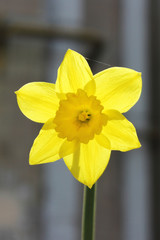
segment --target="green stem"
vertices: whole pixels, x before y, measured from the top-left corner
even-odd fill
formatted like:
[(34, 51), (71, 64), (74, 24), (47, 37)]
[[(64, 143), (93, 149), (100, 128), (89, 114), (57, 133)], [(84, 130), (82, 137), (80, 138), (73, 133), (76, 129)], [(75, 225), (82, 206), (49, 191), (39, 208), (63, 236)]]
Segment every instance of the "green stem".
[(95, 221), (96, 203), (96, 184), (90, 189), (86, 186), (84, 186), (84, 190), (83, 207), (82, 224), (82, 236), (81, 240), (94, 240), (95, 236)]

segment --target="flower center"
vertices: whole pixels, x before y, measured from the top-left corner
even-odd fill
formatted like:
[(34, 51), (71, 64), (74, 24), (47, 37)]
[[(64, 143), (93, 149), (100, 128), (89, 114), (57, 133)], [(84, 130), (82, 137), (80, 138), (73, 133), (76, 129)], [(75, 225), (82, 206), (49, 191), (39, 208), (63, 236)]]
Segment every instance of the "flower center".
[(91, 115), (88, 111), (88, 110), (84, 111), (81, 111), (78, 116), (78, 120), (80, 120), (82, 122), (86, 122), (90, 120), (91, 116)]
[(97, 97), (93, 96), (88, 96), (84, 90), (78, 89), (76, 94), (72, 93), (68, 93), (66, 94), (66, 98), (65, 100), (61, 100), (59, 104), (59, 108), (54, 119), (54, 123), (56, 124), (55, 130), (58, 132), (58, 136), (62, 138), (67, 138), (68, 141), (76, 140), (83, 143), (88, 143), (89, 140), (93, 139), (95, 134), (100, 134), (101, 131), (103, 126), (107, 123), (107, 119), (106, 115), (102, 113), (103, 107), (100, 103), (101, 102), (95, 98)]

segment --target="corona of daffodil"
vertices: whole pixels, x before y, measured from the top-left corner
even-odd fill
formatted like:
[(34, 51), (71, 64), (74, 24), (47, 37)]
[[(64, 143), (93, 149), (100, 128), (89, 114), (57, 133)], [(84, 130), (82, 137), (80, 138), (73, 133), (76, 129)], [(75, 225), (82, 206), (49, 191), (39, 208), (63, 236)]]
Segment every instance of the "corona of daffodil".
[(30, 164), (41, 164), (55, 161), (59, 159), (63, 158), (66, 165), (76, 179), (91, 188), (93, 184), (97, 181), (104, 171), (109, 161), (111, 150), (115, 150), (126, 151), (141, 147), (134, 126), (122, 114), (130, 109), (138, 100), (141, 93), (142, 83), (141, 78), (141, 74), (131, 69), (120, 67), (112, 67), (93, 75), (87, 62), (83, 56), (76, 52), (69, 49), (66, 53), (64, 58), (58, 70), (58, 74), (56, 83), (36, 82), (29, 83), (20, 88), (16, 93), (19, 107), (24, 115), (35, 122), (44, 123), (43, 127), (34, 142), (30, 152), (29, 160)]

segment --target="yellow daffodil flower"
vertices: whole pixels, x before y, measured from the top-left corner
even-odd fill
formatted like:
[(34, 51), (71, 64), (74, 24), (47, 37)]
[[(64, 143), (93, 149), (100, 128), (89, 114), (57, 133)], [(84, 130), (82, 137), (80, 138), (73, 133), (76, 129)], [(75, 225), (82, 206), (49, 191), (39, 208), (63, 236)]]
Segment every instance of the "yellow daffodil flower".
[(91, 188), (93, 184), (97, 181), (104, 171), (109, 161), (111, 150), (115, 150), (126, 151), (141, 147), (134, 126), (122, 114), (130, 109), (138, 100), (141, 93), (142, 83), (141, 78), (141, 74), (131, 69), (120, 67), (112, 67), (93, 75), (87, 62), (83, 56), (76, 52), (69, 49), (66, 53), (64, 58), (58, 70), (58, 74), (56, 84), (43, 82), (34, 82), (26, 84), (16, 92), (19, 107), (23, 114), (30, 119), (36, 122), (44, 123), (43, 127), (34, 142), (30, 152), (30, 156), (29, 160), (30, 164), (39, 164), (53, 162), (61, 158), (63, 158), (66, 165), (76, 179)]

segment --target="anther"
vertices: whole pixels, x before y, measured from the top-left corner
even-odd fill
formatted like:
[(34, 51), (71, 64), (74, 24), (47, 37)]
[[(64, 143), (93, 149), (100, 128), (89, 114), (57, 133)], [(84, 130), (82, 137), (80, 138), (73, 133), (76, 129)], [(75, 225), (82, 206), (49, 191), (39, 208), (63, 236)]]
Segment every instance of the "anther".
[(89, 121), (91, 117), (91, 114), (86, 112), (89, 112), (87, 111), (81, 111), (79, 115), (78, 116), (78, 120), (80, 120), (82, 122)]

